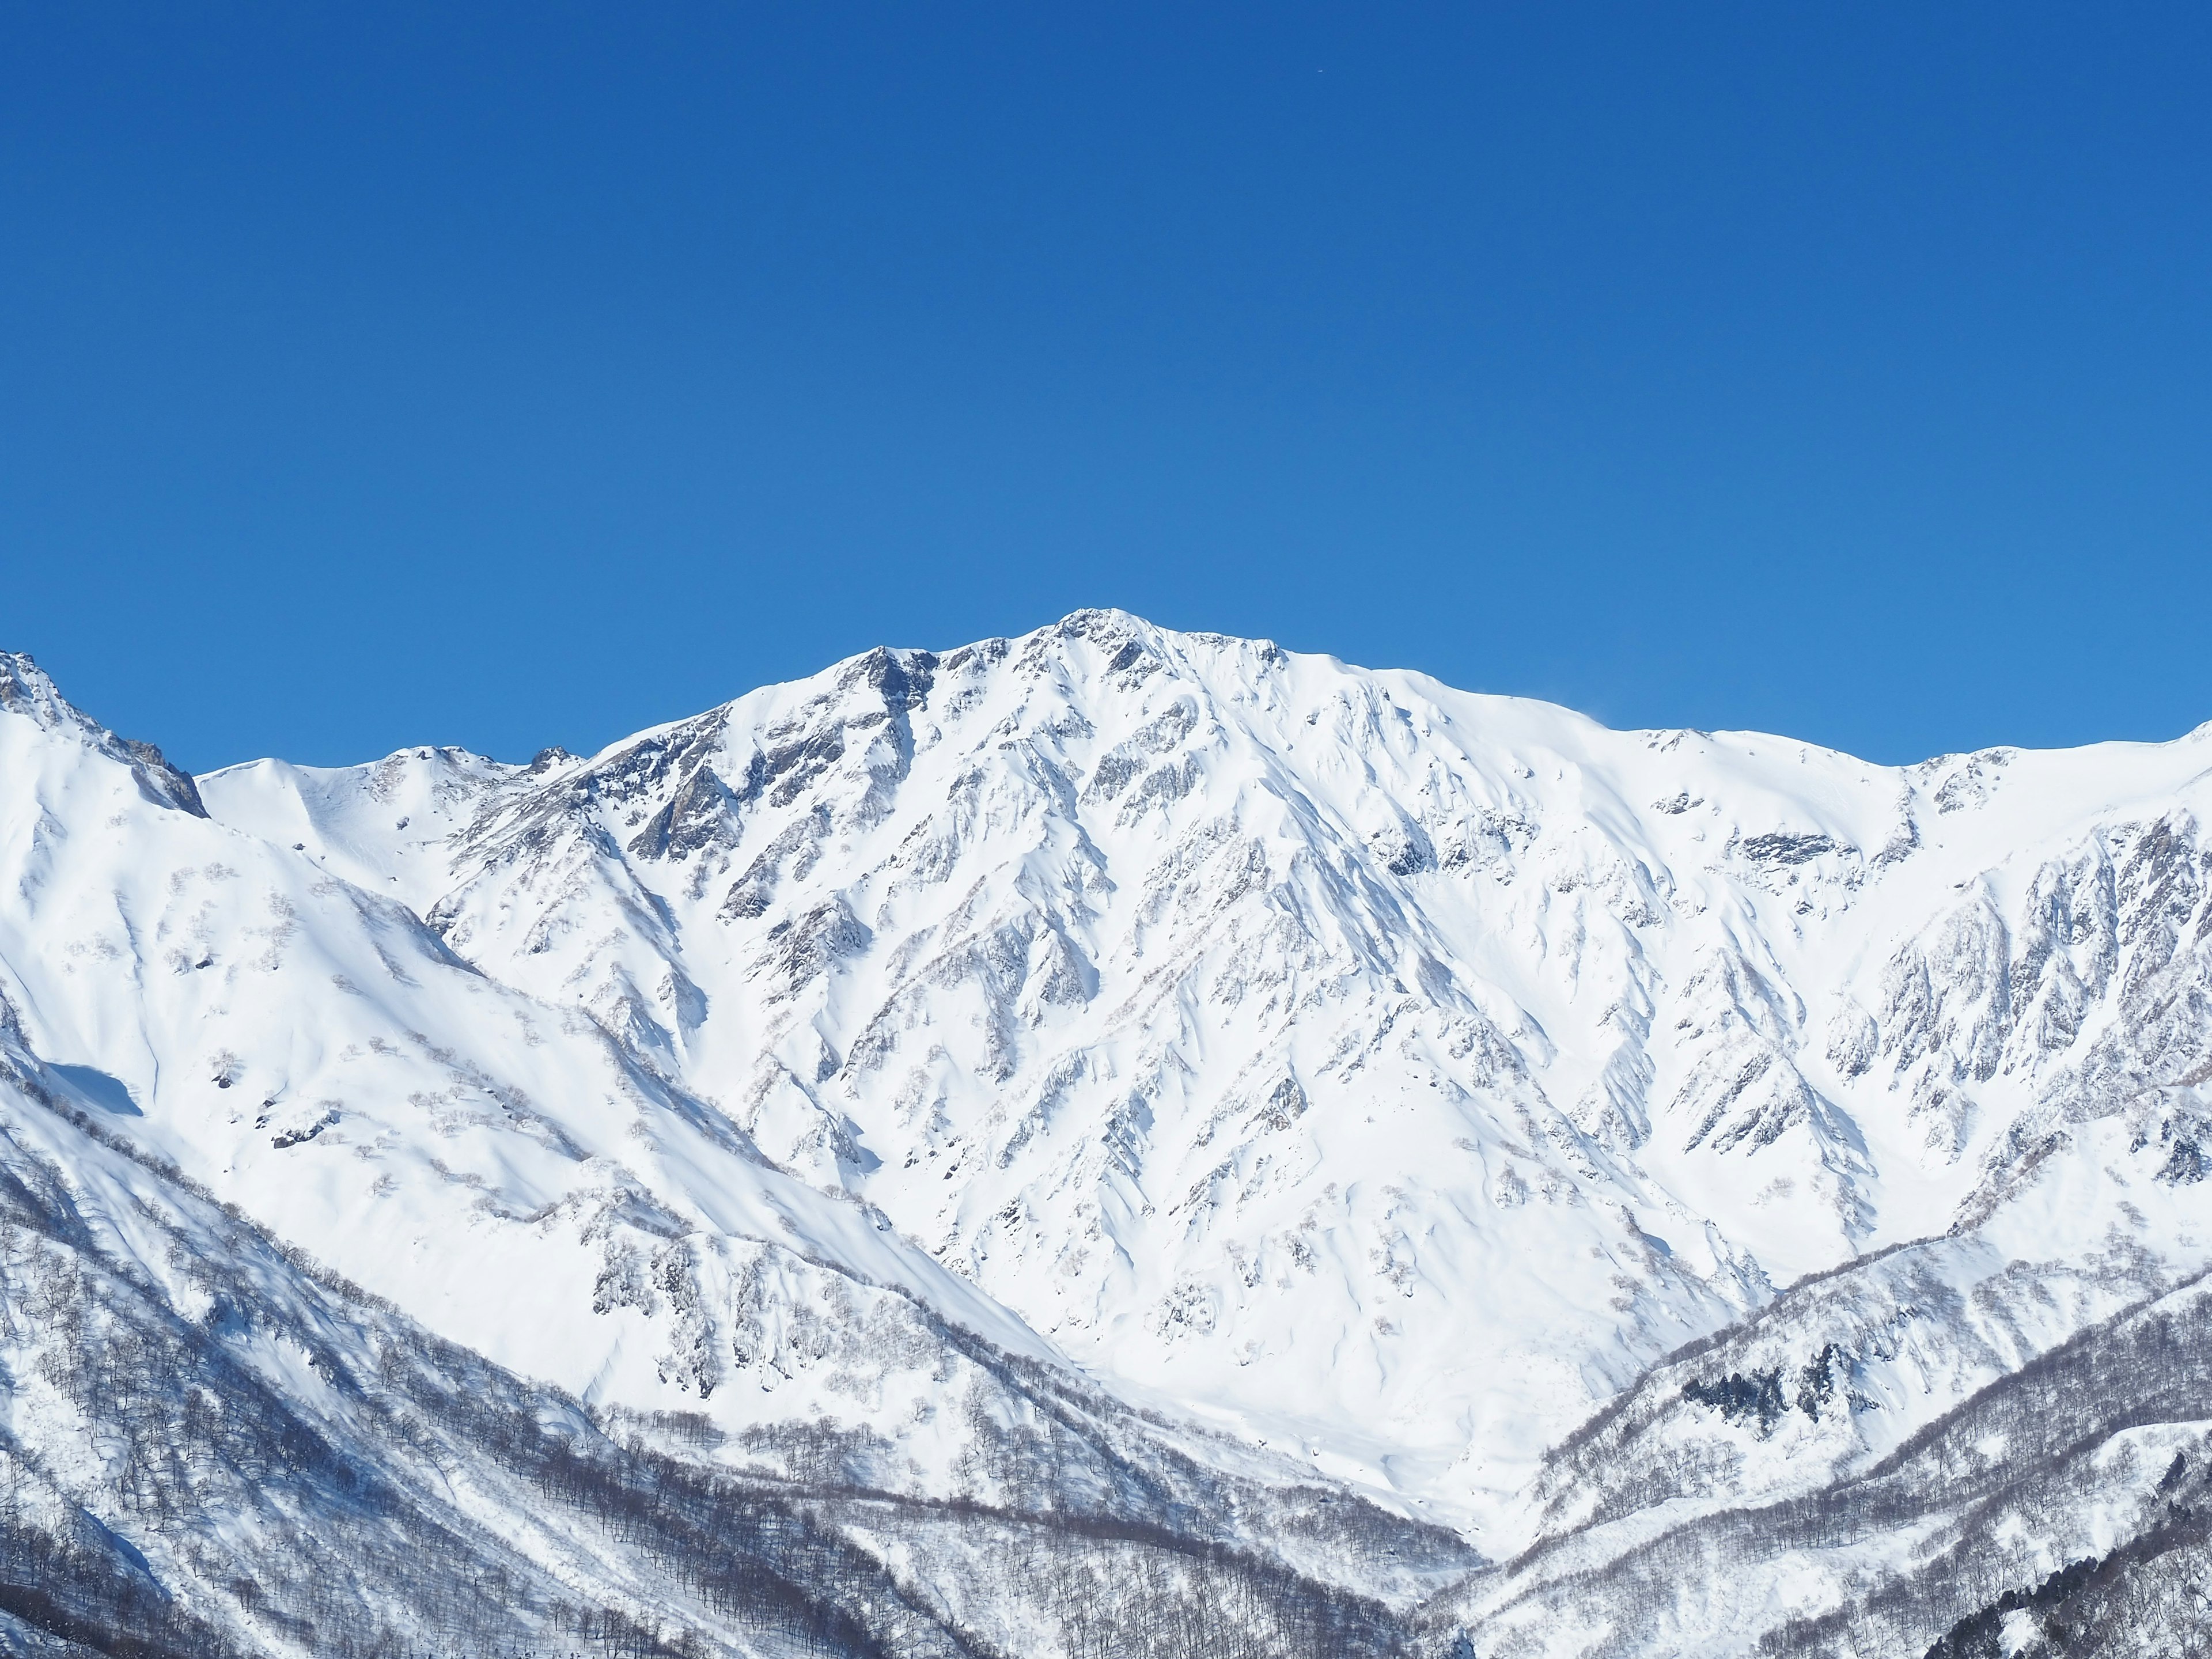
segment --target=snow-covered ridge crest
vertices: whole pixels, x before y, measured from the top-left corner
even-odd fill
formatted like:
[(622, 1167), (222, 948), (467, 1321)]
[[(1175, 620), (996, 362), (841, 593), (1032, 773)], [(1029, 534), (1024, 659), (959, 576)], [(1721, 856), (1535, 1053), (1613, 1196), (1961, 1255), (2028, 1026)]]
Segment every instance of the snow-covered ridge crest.
[(161, 750), (150, 743), (123, 738), (89, 719), (64, 698), (48, 675), (26, 653), (0, 651), (0, 711), (23, 716), (45, 730), (69, 730), (78, 733), (102, 752), (128, 767), (149, 800), (204, 817), (206, 812), (191, 777), (167, 762)]
[(1671, 1346), (1758, 1307), (1777, 1285), (1883, 1243), (1937, 1232), (2022, 1182), (2030, 1128), (2111, 1056), (2124, 933), (2150, 924), (2137, 878), (2153, 845), (2197, 849), (2202, 743), (1959, 756), (1896, 769), (1759, 733), (1612, 732), (1565, 710), (1091, 611), (1029, 635), (941, 652), (881, 649), (579, 758), (551, 754), (525, 769), (424, 750), (337, 774), (240, 768), (205, 781), (217, 813), (403, 896), (485, 974), (588, 1015), (655, 1072), (711, 1102), (783, 1169), (880, 1207), (902, 1233), (1091, 1366), (1442, 1501), (1493, 1503), (1540, 1449)]
[(611, 1410), (697, 1412), (761, 1468), (822, 1458), (917, 1498), (996, 1500), (970, 1425), (1049, 1411), (1023, 1370), (1137, 1408), (1223, 1480), (1349, 1482), (1407, 1512), (1452, 1521), (1493, 1558), (1572, 1538), (1580, 1571), (1650, 1528), (1643, 1506), (1780, 1502), (1869, 1468), (2024, 1365), (2202, 1269), (2212, 1127), (2212, 727), (2170, 744), (1982, 752), (1894, 769), (1762, 733), (1613, 732), (1567, 710), (1091, 611), (1024, 636), (940, 651), (882, 648), (579, 757), (551, 750), (524, 766), (433, 748), (342, 769), (256, 762), (198, 780), (212, 823), (155, 805), (120, 748), (44, 687), (0, 713), (0, 965), (29, 1044), (140, 1143), (442, 1335)]

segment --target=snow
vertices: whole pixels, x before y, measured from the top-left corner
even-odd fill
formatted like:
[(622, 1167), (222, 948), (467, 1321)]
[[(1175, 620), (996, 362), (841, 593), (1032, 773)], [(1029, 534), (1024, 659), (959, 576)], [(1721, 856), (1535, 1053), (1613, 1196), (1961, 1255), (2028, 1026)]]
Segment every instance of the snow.
[(903, 1306), (1176, 1420), (1229, 1429), (1261, 1468), (1297, 1463), (1510, 1550), (1535, 1535), (1529, 1484), (1547, 1449), (1674, 1349), (1753, 1315), (1789, 1285), (1905, 1242), (1973, 1231), (1961, 1296), (2017, 1261), (2080, 1286), (1972, 1358), (1945, 1333), (1865, 1372), (1888, 1413), (1837, 1456), (1872, 1456), (1992, 1377), (2207, 1258), (2202, 1204), (2183, 1154), (2206, 1084), (2174, 1057), (2212, 1030), (2198, 996), (2212, 726), (2172, 743), (1948, 757), (1899, 769), (1761, 733), (1617, 732), (1555, 707), (1090, 611), (1031, 635), (941, 653), (879, 651), (581, 757), (513, 765), (436, 747), (329, 770), (262, 761), (209, 775), (184, 799), (13, 658), (0, 741), (0, 988), (32, 1048), (120, 1133), (434, 1332), (603, 1407), (700, 1410), (729, 1430), (826, 1419), (877, 1429), (937, 1492), (957, 1486), (958, 1425), (928, 1417), (931, 1359), (831, 1368), (804, 1359), (825, 1306)]

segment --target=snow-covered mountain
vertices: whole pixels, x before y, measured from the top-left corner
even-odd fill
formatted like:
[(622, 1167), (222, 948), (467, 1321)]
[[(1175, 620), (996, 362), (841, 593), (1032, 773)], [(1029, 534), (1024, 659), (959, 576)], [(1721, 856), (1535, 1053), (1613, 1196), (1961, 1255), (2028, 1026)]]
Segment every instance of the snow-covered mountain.
[[(257, 1420), (290, 1413), (416, 1527), (471, 1537), (453, 1574), (511, 1577), (516, 1619), (462, 1644), (660, 1641), (668, 1651), (1285, 1652), (1798, 1652), (1886, 1620), (1883, 1651), (2031, 1638), (2127, 1585), (2182, 1596), (2212, 1370), (2191, 1286), (2211, 1263), (2212, 726), (2172, 744), (1950, 757), (1900, 771), (1765, 735), (1611, 732), (1562, 709), (1090, 611), (1017, 641), (869, 654), (580, 758), (554, 750), (522, 766), (431, 748), (335, 771), (260, 762), (191, 780), (73, 710), (27, 658), (0, 658), (0, 1122), (41, 1268), (10, 1267), (6, 1449), (42, 1486), (15, 1533), (125, 1564), (191, 1627), (245, 1651), (333, 1651), (251, 1565), (276, 1536), (188, 1468), (142, 1538), (99, 1387), (60, 1382), (59, 1338), (15, 1302), (58, 1261), (167, 1363), (131, 1385), (173, 1414), (250, 1373)], [(717, 1504), (805, 1517), (828, 1566), (744, 1545), (799, 1601), (740, 1619), (706, 1592), (684, 1544)], [(546, 1438), (593, 1465), (590, 1492), (700, 1493), (667, 1537), (608, 1521), (610, 1499), (530, 1499)], [(438, 1627), (405, 1575), (364, 1573), (356, 1595), (405, 1642)], [(2102, 1403), (2067, 1440), (2021, 1401), (2090, 1376)], [(299, 1475), (298, 1527), (337, 1477)], [(2166, 1341), (2171, 1366), (2107, 1363)]]

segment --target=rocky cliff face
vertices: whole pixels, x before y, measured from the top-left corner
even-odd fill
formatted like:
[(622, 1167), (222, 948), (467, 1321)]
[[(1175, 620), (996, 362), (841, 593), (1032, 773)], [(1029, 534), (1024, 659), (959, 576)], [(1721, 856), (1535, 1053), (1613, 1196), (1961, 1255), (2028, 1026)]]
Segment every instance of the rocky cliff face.
[[(513, 766), (433, 749), (333, 772), (261, 762), (190, 781), (78, 715), (20, 658), (0, 694), (0, 979), (45, 1097), (441, 1340), (605, 1425), (681, 1413), (694, 1437), (655, 1452), (747, 1480), (834, 1483), (898, 1501), (1075, 1515), (1250, 1554), (1287, 1588), (1249, 1628), (1342, 1603), (1366, 1642), (1631, 1651), (1729, 1650), (1842, 1606), (1840, 1557), (1778, 1582), (1765, 1623), (1700, 1601), (1637, 1634), (1634, 1551), (1759, 1505), (1826, 1502), (2037, 1366), (2146, 1314), (2208, 1265), (2212, 939), (2212, 728), (2170, 744), (1952, 757), (1899, 771), (1763, 735), (1609, 732), (1565, 711), (1091, 611), (1034, 635), (945, 653), (882, 650), (610, 748)], [(942, 1627), (1017, 1651), (1078, 1651), (1077, 1638), (985, 1574)], [(1899, 1589), (1900, 1632), (1984, 1613)], [(1189, 1581), (1170, 1573), (1139, 1616), (1166, 1631)]]

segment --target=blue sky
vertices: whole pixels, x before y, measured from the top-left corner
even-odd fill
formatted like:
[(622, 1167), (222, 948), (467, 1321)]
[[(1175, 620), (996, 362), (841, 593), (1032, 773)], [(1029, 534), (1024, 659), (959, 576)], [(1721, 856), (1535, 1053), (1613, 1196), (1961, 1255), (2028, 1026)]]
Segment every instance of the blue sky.
[(2212, 715), (2212, 9), (2200, 5), (1164, 7), (409, 6), (16, 7), (0, 56), (0, 644), (34, 653), (94, 714), (200, 769), (267, 752), (331, 763), (434, 740), (519, 758), (555, 741), (581, 749), (882, 641), (946, 647), (1096, 604), (1576, 705), (1613, 724), (1772, 728), (1895, 762), (1979, 744), (2172, 737)]

